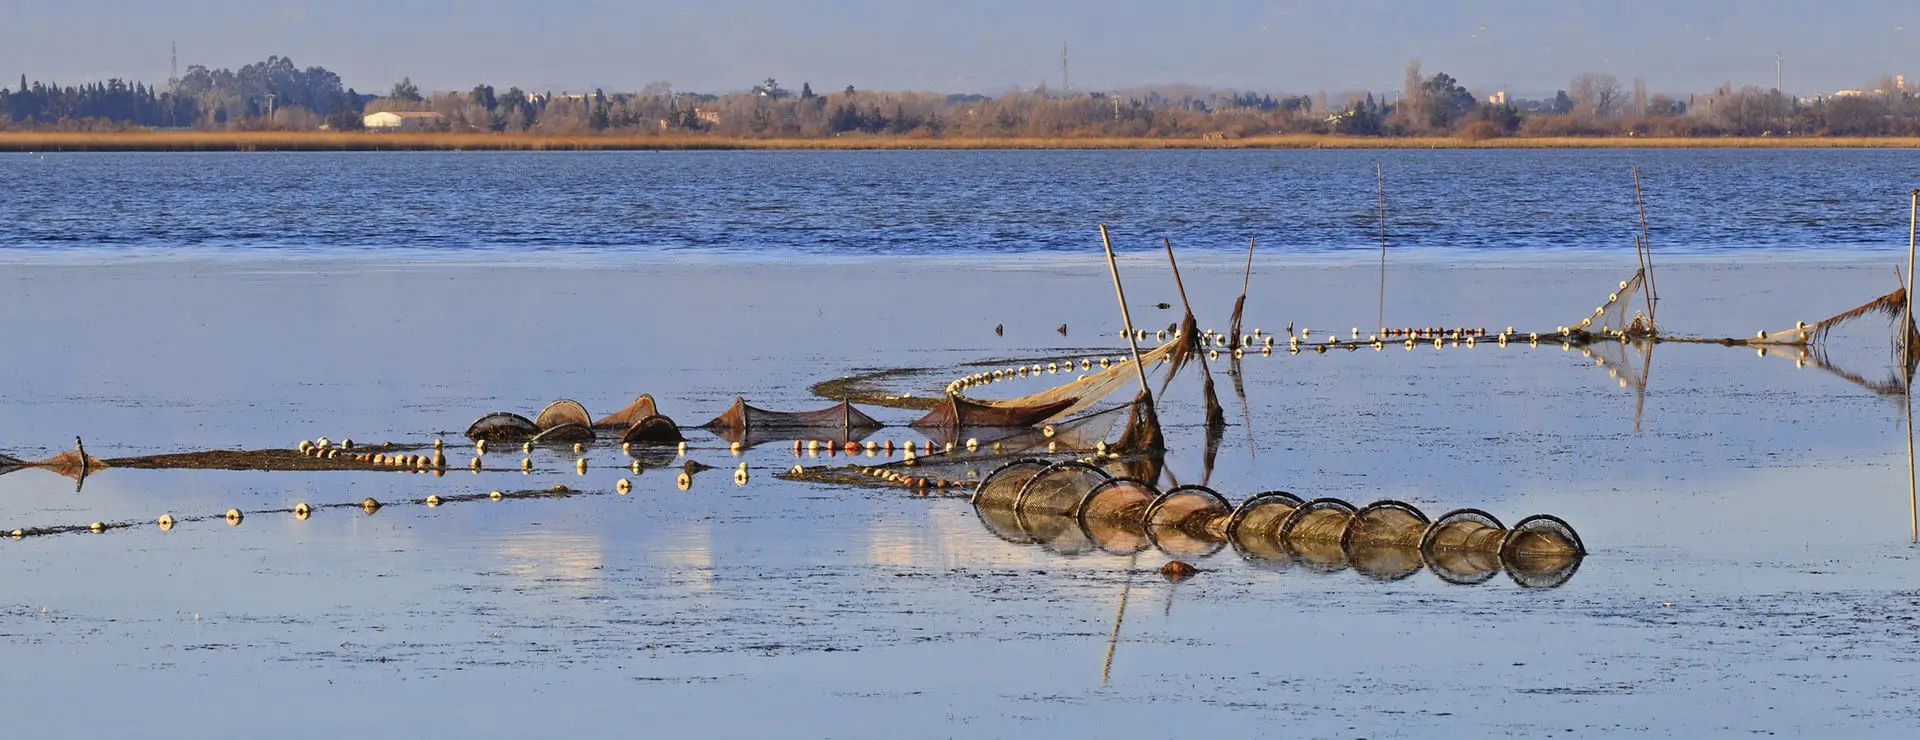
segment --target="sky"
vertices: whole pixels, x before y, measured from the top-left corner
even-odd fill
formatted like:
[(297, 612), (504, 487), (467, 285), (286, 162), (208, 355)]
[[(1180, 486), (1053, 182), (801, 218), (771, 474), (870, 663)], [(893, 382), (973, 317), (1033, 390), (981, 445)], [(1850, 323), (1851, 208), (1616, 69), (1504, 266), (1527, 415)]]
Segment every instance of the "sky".
[(1446, 71), (1471, 89), (1548, 95), (1582, 72), (1610, 72), (1625, 82), (1643, 76), (1652, 92), (1700, 92), (1721, 84), (1773, 86), (1776, 52), (1785, 56), (1785, 88), (1800, 96), (1868, 86), (1882, 75), (1904, 73), (1920, 81), (1920, 3), (1909, 0), (1691, 2), (1687, 0), (1463, 0), (1455, 3), (1408, 0), (952, 0), (697, 0), (538, 0), (531, 2), (392, 0), (169, 0), (0, 0), (0, 79), (28, 78), (71, 84), (114, 78), (163, 83), (169, 74), (169, 43), (178, 42), (180, 63), (233, 68), (279, 54), (302, 66), (325, 66), (362, 91), (384, 91), (404, 75), (426, 90), (465, 90), (479, 83), (558, 92), (596, 88), (627, 92), (661, 80), (682, 91), (741, 91), (770, 76), (789, 86), (990, 93), (1060, 81), (1062, 45), (1068, 48), (1072, 88), (1103, 90), (1178, 83), (1273, 92), (1389, 91), (1401, 87), (1406, 63), (1418, 58), (1427, 74)]

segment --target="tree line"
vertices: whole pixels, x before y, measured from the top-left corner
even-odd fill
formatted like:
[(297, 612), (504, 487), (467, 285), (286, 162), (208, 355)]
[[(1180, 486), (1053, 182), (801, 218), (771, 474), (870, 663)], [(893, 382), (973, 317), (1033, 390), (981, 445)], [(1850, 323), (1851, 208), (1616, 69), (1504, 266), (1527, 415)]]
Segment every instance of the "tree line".
[(1871, 92), (1800, 101), (1770, 89), (1724, 85), (1698, 96), (1649, 95), (1643, 80), (1626, 85), (1610, 74), (1580, 74), (1549, 99), (1523, 100), (1471, 90), (1447, 73), (1425, 74), (1418, 62), (1409, 64), (1399, 90), (1286, 95), (1174, 85), (1118, 92), (1057, 93), (1042, 87), (991, 96), (857, 90), (851, 86), (821, 94), (806, 82), (796, 92), (770, 77), (744, 91), (721, 95), (677, 91), (667, 82), (652, 82), (636, 92), (557, 93), (478, 85), (468, 91), (427, 94), (405, 77), (382, 94), (360, 94), (323, 67), (302, 67), (276, 56), (232, 70), (195, 65), (163, 87), (115, 79), (73, 87), (20, 79), (17, 88), (0, 87), (0, 127), (87, 130), (137, 127), (218, 130), (354, 130), (366, 114), (382, 111), (435, 111), (444, 131), (564, 134), (706, 134), (731, 137), (800, 138), (871, 135), (913, 137), (1239, 137), (1299, 133), (1392, 136), (1454, 135), (1477, 139), (1506, 136), (1920, 135), (1920, 103), (1888, 78)]

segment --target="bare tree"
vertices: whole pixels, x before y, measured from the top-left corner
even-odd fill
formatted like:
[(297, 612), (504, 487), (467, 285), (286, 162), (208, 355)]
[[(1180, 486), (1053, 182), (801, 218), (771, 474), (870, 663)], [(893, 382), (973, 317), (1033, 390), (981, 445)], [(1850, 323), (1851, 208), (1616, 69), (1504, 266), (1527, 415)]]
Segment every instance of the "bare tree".
[(1604, 118), (1615, 114), (1622, 101), (1622, 87), (1617, 77), (1607, 73), (1583, 73), (1573, 79), (1567, 91), (1575, 106), (1575, 114), (1595, 118)]

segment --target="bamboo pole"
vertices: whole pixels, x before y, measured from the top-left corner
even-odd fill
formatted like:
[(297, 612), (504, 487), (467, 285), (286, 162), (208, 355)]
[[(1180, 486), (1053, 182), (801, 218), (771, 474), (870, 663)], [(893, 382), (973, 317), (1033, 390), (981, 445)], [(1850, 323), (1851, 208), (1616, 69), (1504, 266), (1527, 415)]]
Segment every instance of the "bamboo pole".
[(1148, 403), (1152, 403), (1152, 396), (1135, 337), (1135, 331), (1130, 319), (1130, 314), (1121, 281), (1117, 271), (1117, 263), (1106, 225), (1100, 223), (1099, 228), (1108, 263), (1122, 314), (1123, 322), (1132, 357), (1142, 385), (1142, 391), (1146, 396)]
[(1640, 240), (1646, 273), (1647, 291), (1648, 320), (1654, 327), (1658, 326), (1656, 314), (1659, 297), (1654, 276), (1654, 269), (1651, 251), (1650, 237), (1638, 168), (1636, 164), (1632, 168), (1635, 189), (1636, 203), (1639, 211), (1642, 233)]
[(1381, 248), (1379, 270), (1379, 293), (1376, 328), (1383, 335), (1385, 330), (1384, 317), (1384, 295), (1387, 245), (1387, 236), (1384, 206), (1384, 187), (1383, 170), (1380, 162), (1376, 160), (1376, 174), (1378, 213)]

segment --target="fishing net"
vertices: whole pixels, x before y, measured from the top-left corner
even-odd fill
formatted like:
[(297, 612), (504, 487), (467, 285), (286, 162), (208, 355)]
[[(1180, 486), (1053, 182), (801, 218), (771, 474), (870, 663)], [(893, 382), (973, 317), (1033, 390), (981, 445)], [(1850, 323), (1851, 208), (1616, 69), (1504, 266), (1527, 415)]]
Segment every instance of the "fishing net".
[(626, 430), (645, 419), (659, 415), (655, 399), (649, 394), (642, 394), (627, 406), (594, 423), (593, 427)]
[(584, 406), (570, 399), (561, 399), (546, 406), (535, 418), (535, 423), (541, 430), (548, 430), (566, 424), (576, 424), (590, 427), (593, 421)]
[(1631, 278), (1618, 284), (1616, 291), (1609, 294), (1607, 300), (1579, 322), (1567, 328), (1574, 333), (1585, 333), (1602, 337), (1644, 337), (1653, 335), (1655, 329), (1645, 310), (1648, 306), (1642, 293), (1645, 289), (1645, 270), (1637, 270)]
[(1082, 501), (1093, 488), (1113, 478), (1110, 473), (1089, 463), (1078, 461), (1066, 461), (1053, 464), (1031, 478), (1016, 497), (1013, 508), (1023, 515), (1044, 515), (1064, 517), (1077, 517)]
[(706, 429), (735, 431), (770, 430), (833, 429), (842, 431), (879, 429), (885, 426), (845, 400), (828, 408), (806, 412), (780, 412), (761, 409), (747, 404), (743, 398), (736, 398), (734, 404), (724, 413), (704, 425)]
[(645, 444), (649, 445), (674, 444), (685, 441), (680, 429), (670, 418), (655, 414), (640, 419), (627, 428), (620, 441), (624, 444)]
[(1903, 333), (1901, 325), (1907, 309), (1906, 289), (1899, 289), (1848, 311), (1810, 325), (1801, 322), (1791, 329), (1762, 333), (1746, 343), (1758, 347), (1762, 355), (1777, 353), (1792, 357), (1800, 365), (1814, 365), (1877, 393), (1893, 395), (1904, 393), (1920, 356), (1920, 334), (1908, 323)]
[(0, 454), (0, 474), (6, 474), (27, 467), (25, 461), (6, 455)]
[(1224, 547), (1226, 540), (1224, 533), (1226, 523), (1233, 511), (1231, 504), (1220, 494), (1205, 486), (1187, 485), (1169, 490), (1151, 504), (1144, 514), (1146, 532), (1155, 546), (1177, 557), (1205, 557)]
[(1135, 478), (1118, 477), (1102, 482), (1089, 491), (1080, 503), (1078, 516), (1081, 526), (1103, 551), (1116, 554), (1130, 554), (1146, 549), (1151, 544), (1144, 527), (1145, 511), (1162, 493), (1150, 484)]
[(1506, 534), (1506, 529), (1494, 515), (1475, 509), (1460, 509), (1445, 514), (1428, 527), (1419, 544), (1420, 549), (1428, 551), (1463, 551), (1493, 553), (1499, 553), (1501, 543)]
[[(1013, 542), (1038, 542), (1057, 552), (1079, 553), (1094, 549), (1124, 555), (1153, 546), (1176, 558), (1206, 558), (1229, 543), (1247, 561), (1280, 568), (1294, 563), (1326, 573), (1351, 568), (1372, 579), (1398, 580), (1427, 567), (1449, 583), (1479, 583), (1504, 570), (1522, 587), (1558, 587), (1573, 575), (1587, 550), (1568, 523), (1548, 515), (1531, 516), (1509, 529), (1491, 515), (1475, 509), (1456, 510), (1432, 522), (1416, 507), (1400, 501), (1380, 501), (1358, 509), (1344, 501), (1328, 497), (1305, 502), (1282, 490), (1258, 494), (1234, 508), (1221, 494), (1203, 486), (1181, 486), (1163, 493), (1138, 478), (1110, 477), (1111, 469), (1082, 462), (1050, 463), (1042, 459), (1023, 459), (999, 467), (982, 482), (972, 499), (983, 522), (999, 536)], [(1070, 494), (1084, 490), (1077, 500)]]
[(1371, 548), (1417, 549), (1429, 523), (1428, 517), (1416, 508), (1403, 502), (1388, 500), (1370, 504), (1352, 513), (1350, 519), (1341, 536), (1341, 545), (1348, 550)]
[[(950, 433), (976, 427), (1013, 427), (1034, 425), (1050, 419), (1077, 414), (1098, 404), (1138, 375), (1132, 359), (1125, 359), (1064, 384), (1015, 398), (1005, 399), (974, 399), (954, 390), (924, 417), (912, 423), (914, 427), (929, 430), (946, 430)], [(1161, 361), (1174, 351), (1177, 341), (1170, 341), (1141, 355), (1141, 362), (1148, 365)]]
[(1298, 496), (1282, 491), (1272, 491), (1259, 494), (1248, 499), (1236, 508), (1227, 525), (1227, 535), (1243, 557), (1269, 563), (1291, 563), (1291, 554), (1288, 550), (1286, 540), (1277, 536), (1279, 527), (1303, 501)]
[(496, 412), (483, 416), (474, 422), (465, 433), (466, 438), (476, 441), (511, 442), (528, 440), (540, 433), (542, 429), (532, 421), (511, 412)]
[(595, 433), (591, 427), (584, 423), (574, 422), (567, 422), (549, 428), (533, 438), (530, 442), (537, 446), (548, 446), (591, 443), (596, 439)]

